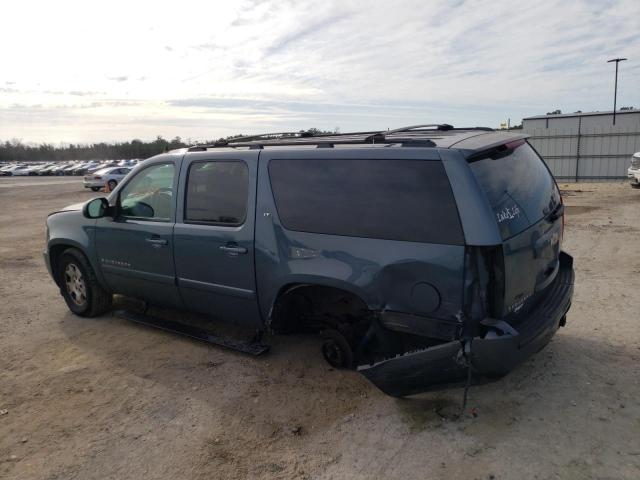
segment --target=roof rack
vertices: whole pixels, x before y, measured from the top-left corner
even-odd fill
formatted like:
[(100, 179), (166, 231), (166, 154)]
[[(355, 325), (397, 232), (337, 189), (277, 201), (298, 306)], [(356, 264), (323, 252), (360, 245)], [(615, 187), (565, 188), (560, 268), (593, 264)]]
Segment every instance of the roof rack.
[(315, 145), (320, 148), (330, 148), (335, 145), (356, 144), (400, 144), (404, 146), (417, 146), (432, 147), (436, 146), (432, 139), (436, 135), (440, 135), (453, 130), (482, 130), (493, 131), (489, 128), (477, 127), (458, 129), (448, 124), (423, 124), (382, 131), (356, 132), (314, 135), (309, 131), (267, 133), (233, 138), (222, 140), (209, 144), (194, 145), (187, 151), (205, 151), (209, 148), (236, 147), (247, 147), (251, 149), (261, 149), (265, 146), (282, 146)]
[(454, 127), (448, 124), (422, 124), (411, 126), (403, 127), (392, 130), (378, 132), (365, 139), (365, 143), (375, 143), (376, 141), (380, 142), (384, 141), (387, 137), (397, 133), (416, 132), (423, 131), (426, 129), (431, 129), (432, 132), (434, 129), (438, 131), (445, 131), (452, 130)]
[(279, 132), (267, 133), (245, 136), (241, 136), (224, 139), (221, 139), (211, 144), (199, 144), (189, 147), (189, 151), (205, 150), (208, 148), (221, 147), (236, 146), (250, 142), (257, 142), (261, 140), (269, 140), (286, 139), (308, 137), (313, 137), (312, 133), (307, 131), (301, 131), (297, 132)]

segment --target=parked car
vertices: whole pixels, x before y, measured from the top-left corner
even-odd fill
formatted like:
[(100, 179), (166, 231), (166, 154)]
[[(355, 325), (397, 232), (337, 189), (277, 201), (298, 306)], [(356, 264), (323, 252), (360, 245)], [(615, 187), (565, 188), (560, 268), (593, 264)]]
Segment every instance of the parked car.
[(59, 163), (53, 163), (43, 168), (38, 171), (38, 175), (43, 176), (53, 175), (52, 174), (53, 170), (54, 170), (59, 167)]
[(68, 167), (70, 165), (67, 163), (61, 163), (57, 165), (50, 171), (51, 176), (52, 175), (64, 175), (64, 169)]
[(48, 163), (46, 164), (40, 164), (33, 166), (30, 170), (29, 175), (35, 176), (40, 175), (42, 171), (54, 165), (55, 164)]
[(628, 170), (628, 176), (630, 183), (633, 188), (640, 188), (640, 152), (637, 152), (632, 155), (629, 169)]
[(11, 171), (12, 176), (25, 176), (29, 175), (31, 168), (30, 166), (26, 165), (20, 165), (22, 166), (18, 166), (10, 171)]
[(10, 165), (6, 165), (1, 168), (0, 169), (0, 175), (5, 176), (10, 176), (12, 175), (12, 171), (20, 165), (14, 164), (8, 164)]
[(116, 166), (113, 162), (100, 162), (102, 163), (97, 163), (86, 169), (88, 170), (84, 173), (93, 173), (99, 170)]
[(73, 171), (74, 176), (75, 175), (83, 175), (87, 173), (89, 169), (94, 167), (98, 165), (96, 162), (81, 162), (80, 164), (76, 165), (76, 167)]
[[(70, 310), (78, 316), (97, 316), (109, 310), (113, 293), (143, 299), (147, 304), (190, 310), (258, 332), (319, 334), (323, 337), (322, 353), (331, 366), (356, 369), (387, 394), (401, 396), (465, 383), (495, 380), (544, 347), (564, 322), (572, 300), (574, 275), (571, 256), (561, 250), (565, 208), (551, 172), (522, 134), (478, 129), (455, 129), (449, 125), (428, 125), (388, 131), (311, 137), (303, 135), (248, 137), (161, 154), (138, 165), (110, 195), (65, 208), (48, 216), (44, 260)], [(248, 341), (245, 346), (134, 312), (132, 318), (243, 350), (261, 346)]]
[(84, 187), (89, 188), (93, 191), (98, 191), (106, 185), (108, 185), (110, 191), (116, 188), (117, 184), (129, 173), (131, 169), (124, 167), (112, 167), (106, 168), (94, 172), (94, 173), (85, 175), (84, 180)]
[(62, 171), (64, 175), (72, 175), (74, 174), (74, 170), (76, 170), (80, 164), (76, 162), (70, 162)]
[(39, 172), (45, 165), (43, 164), (32, 164), (34, 165), (29, 165), (28, 175), (31, 176), (37, 176)]

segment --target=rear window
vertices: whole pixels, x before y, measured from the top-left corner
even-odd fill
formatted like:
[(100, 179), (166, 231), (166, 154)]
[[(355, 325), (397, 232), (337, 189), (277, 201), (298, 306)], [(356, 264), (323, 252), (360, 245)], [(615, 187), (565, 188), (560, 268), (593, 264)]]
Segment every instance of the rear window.
[(311, 160), (272, 160), (269, 165), (269, 173), (279, 216), (285, 228), (296, 231), (417, 242), (447, 244), (463, 244), (464, 240), (456, 207), (448, 180), (440, 161), (401, 160), (361, 160), (315, 159)]
[(543, 161), (526, 142), (514, 149), (496, 153), (490, 157), (474, 161), (470, 165), (472, 172), (487, 196), (496, 217), (502, 238), (506, 239), (523, 231), (543, 218), (554, 209), (560, 201), (560, 196), (553, 178)]

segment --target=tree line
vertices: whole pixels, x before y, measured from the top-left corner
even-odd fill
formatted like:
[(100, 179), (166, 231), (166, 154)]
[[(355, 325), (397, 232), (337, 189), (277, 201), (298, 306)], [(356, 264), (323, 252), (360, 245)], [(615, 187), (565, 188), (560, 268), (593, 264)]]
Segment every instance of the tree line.
[(176, 137), (169, 141), (158, 135), (154, 141), (146, 142), (136, 139), (127, 142), (82, 144), (56, 145), (48, 143), (36, 144), (26, 144), (18, 140), (0, 142), (0, 161), (6, 162), (41, 161), (97, 160), (122, 159), (129, 159), (136, 158), (145, 159), (171, 149), (181, 148), (187, 146), (180, 137)]
[[(19, 140), (0, 141), (0, 162), (55, 161), (86, 160), (139, 159), (145, 159), (164, 152), (170, 150), (186, 147), (194, 144), (189, 140), (185, 143), (178, 135), (171, 140), (167, 140), (158, 134), (155, 140), (148, 142), (136, 139), (127, 142), (82, 144), (56, 145), (48, 143), (36, 144), (26, 144)], [(305, 131), (313, 135), (336, 133), (340, 132), (338, 128), (332, 131), (311, 128)], [(240, 134), (218, 139), (219, 140), (231, 140), (245, 135)], [(214, 143), (213, 139), (204, 143)], [(299, 133), (306, 132), (300, 129)]]

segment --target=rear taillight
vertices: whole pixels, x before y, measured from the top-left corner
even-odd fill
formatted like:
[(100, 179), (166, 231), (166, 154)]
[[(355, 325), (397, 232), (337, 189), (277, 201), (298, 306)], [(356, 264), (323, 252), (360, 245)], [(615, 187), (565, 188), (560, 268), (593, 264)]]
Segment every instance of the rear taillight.
[[(563, 207), (562, 215), (562, 218), (560, 236), (560, 248), (562, 245), (563, 238), (565, 226), (565, 211)], [(561, 193), (559, 193), (560, 197), (560, 202), (562, 206), (564, 207), (564, 204), (563, 199)]]
[(94, 176), (94, 179), (96, 180), (100, 180), (103, 178), (100, 176)]

